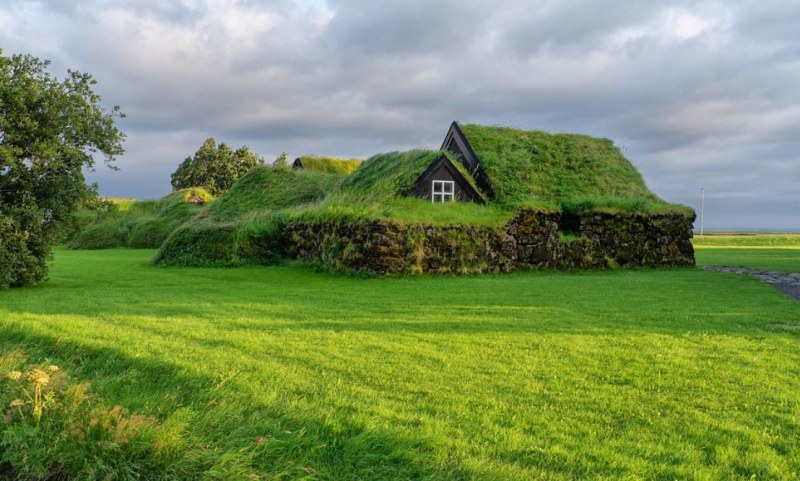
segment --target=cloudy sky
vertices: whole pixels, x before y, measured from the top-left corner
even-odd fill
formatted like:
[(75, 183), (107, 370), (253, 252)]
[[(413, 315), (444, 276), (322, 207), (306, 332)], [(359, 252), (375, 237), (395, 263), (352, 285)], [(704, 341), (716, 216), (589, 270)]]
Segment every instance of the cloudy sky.
[(210, 135), (235, 147), (246, 145), (269, 160), (288, 150), (290, 157), (310, 153), (349, 157), (417, 147), (438, 148), (451, 120), (563, 132), (578, 132), (612, 139), (643, 174), (648, 185), (663, 198), (699, 208), (700, 188), (706, 189), (705, 227), (711, 229), (742, 228), (800, 229), (800, 3), (795, 0), (662, 1), (598, 0), (441, 0), (311, 0), (305, 1), (163, 0), (0, 1), (0, 47), (5, 55), (24, 52), (52, 60), (52, 72), (60, 76), (69, 68), (90, 72), (98, 82), (97, 89), (109, 106), (119, 104), (128, 116), (118, 124), (128, 135), (126, 154), (118, 160), (118, 173), (101, 167), (92, 175), (105, 195), (144, 198), (160, 197), (170, 191), (169, 174)]

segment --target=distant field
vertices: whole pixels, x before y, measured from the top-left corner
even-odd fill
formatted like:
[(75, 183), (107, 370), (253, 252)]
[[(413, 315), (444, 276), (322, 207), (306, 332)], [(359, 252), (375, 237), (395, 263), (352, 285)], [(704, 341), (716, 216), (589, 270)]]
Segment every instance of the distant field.
[(786, 248), (771, 248), (757, 247), (753, 248), (739, 247), (699, 247), (694, 251), (698, 265), (711, 265), (740, 267), (787, 272), (800, 272), (800, 247)]
[(748, 247), (782, 247), (795, 246), (800, 247), (800, 234), (764, 234), (716, 235), (718, 234), (700, 236), (696, 234), (692, 241), (693, 245), (697, 247), (704, 246), (735, 247), (735, 246)]
[[(295, 266), (224, 269), (158, 268), (149, 264), (153, 250), (70, 251), (58, 249), (49, 284), (0, 293), (0, 353), (18, 348), (45, 365), (58, 364), (77, 381), (88, 380), (104, 402), (156, 417), (184, 440), (179, 456), (173, 479), (550, 479), (794, 479), (800, 468), (800, 330), (785, 327), (800, 324), (800, 304), (751, 278), (693, 269), (603, 271), (586, 273), (521, 273), (497, 276), (366, 279), (318, 273)], [(742, 253), (745, 249), (697, 249), (700, 263), (714, 262), (716, 253)]]
[(692, 240), (698, 265), (708, 265), (735, 266), (786, 272), (800, 272), (800, 234), (760, 234), (756, 235), (717, 235), (696, 237)]

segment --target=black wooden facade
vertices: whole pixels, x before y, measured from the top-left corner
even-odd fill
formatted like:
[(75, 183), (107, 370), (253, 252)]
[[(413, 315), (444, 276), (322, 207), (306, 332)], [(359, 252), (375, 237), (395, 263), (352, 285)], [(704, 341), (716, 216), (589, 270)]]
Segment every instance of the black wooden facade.
[[(434, 202), (442, 201), (473, 202), (481, 204), (486, 203), (481, 195), (464, 176), (461, 172), (445, 155), (441, 155), (437, 160), (433, 162), (419, 178), (413, 187), (405, 195), (419, 197)], [(448, 189), (452, 185), (452, 192)], [(452, 199), (449, 198), (452, 193)]]
[(292, 164), (292, 167), (295, 169), (304, 169), (304, 167), (302, 163), (300, 157), (296, 158)]
[(441, 146), (440, 150), (445, 150), (457, 155), (466, 169), (473, 177), (480, 188), (491, 197), (493, 192), (487, 176), (478, 158), (455, 120), (450, 127)]

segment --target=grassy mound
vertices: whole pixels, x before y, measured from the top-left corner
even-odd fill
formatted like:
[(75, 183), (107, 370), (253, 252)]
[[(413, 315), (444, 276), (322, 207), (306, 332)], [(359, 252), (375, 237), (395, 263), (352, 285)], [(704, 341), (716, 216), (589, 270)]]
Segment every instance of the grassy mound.
[(341, 174), (348, 175), (355, 171), (360, 166), (363, 161), (362, 159), (343, 159), (332, 157), (324, 157), (313, 155), (306, 155), (298, 158), (302, 165), (303, 169), (318, 172), (334, 174)]
[(314, 202), (322, 199), (340, 183), (341, 175), (302, 170), (295, 170), (261, 166), (252, 170), (233, 185), (231, 189), (210, 206), (205, 214), (215, 221), (226, 221), (237, 220), (246, 215), (261, 210), (278, 210)]
[(487, 176), (496, 202), (509, 207), (522, 205), (535, 201), (554, 202), (564, 210), (582, 212), (593, 210), (628, 212), (648, 212), (670, 210), (688, 211), (685, 207), (666, 204), (647, 188), (639, 172), (610, 140), (575, 134), (555, 134), (539, 131), (526, 131), (503, 127), (493, 127), (467, 124), (459, 126), (479, 159)]
[(202, 210), (202, 206), (189, 203), (190, 199), (198, 198), (207, 203), (214, 198), (203, 188), (191, 188), (176, 191), (159, 200), (134, 201), (129, 199), (112, 199), (113, 207), (97, 214), (92, 222), (69, 242), (69, 246), (74, 249), (95, 249), (119, 247), (157, 248), (173, 230)]
[(202, 266), (232, 266), (253, 263), (271, 263), (281, 257), (280, 228), (284, 210), (322, 200), (341, 181), (342, 175), (262, 166), (254, 169), (240, 179), (224, 194), (199, 215), (177, 228), (165, 241), (153, 261), (163, 265)]

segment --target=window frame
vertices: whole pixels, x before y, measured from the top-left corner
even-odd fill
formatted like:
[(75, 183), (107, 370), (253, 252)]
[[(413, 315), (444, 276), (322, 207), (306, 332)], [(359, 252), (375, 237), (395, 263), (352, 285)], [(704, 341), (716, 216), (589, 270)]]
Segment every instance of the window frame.
[[(455, 201), (455, 181), (451, 180), (432, 180), (431, 189), (431, 203), (441, 203), (451, 201)], [(446, 186), (450, 186), (449, 193), (446, 188)], [(437, 186), (441, 186), (440, 190), (437, 191)]]

